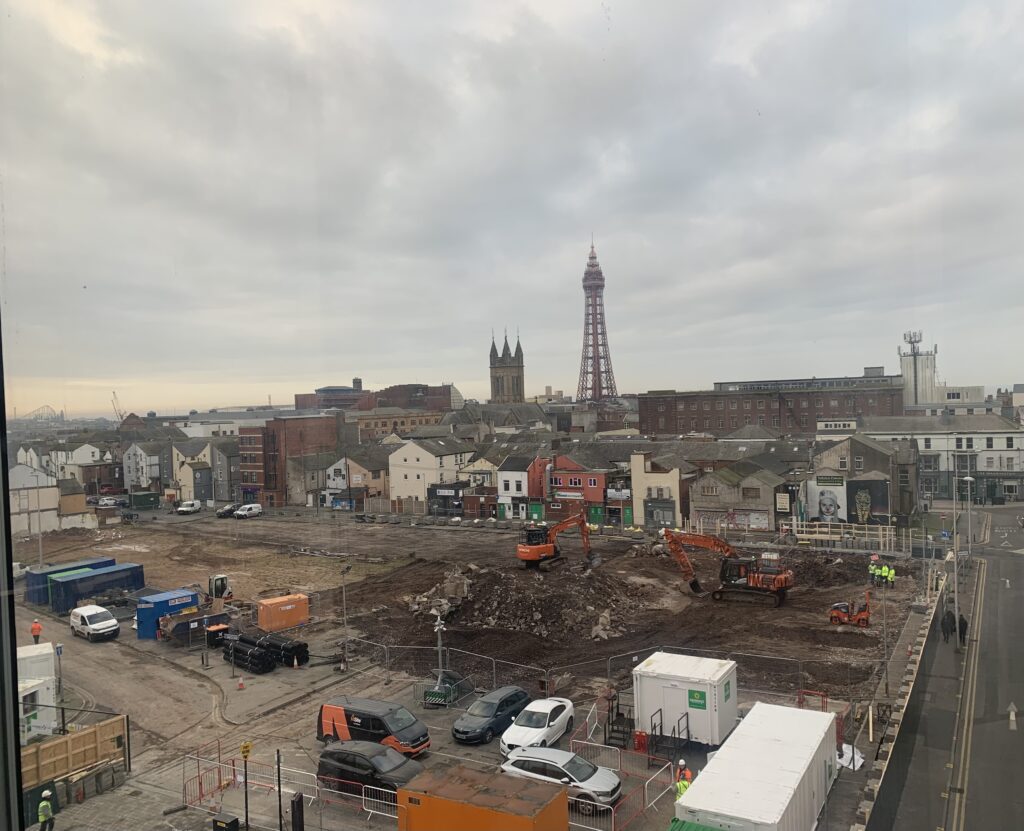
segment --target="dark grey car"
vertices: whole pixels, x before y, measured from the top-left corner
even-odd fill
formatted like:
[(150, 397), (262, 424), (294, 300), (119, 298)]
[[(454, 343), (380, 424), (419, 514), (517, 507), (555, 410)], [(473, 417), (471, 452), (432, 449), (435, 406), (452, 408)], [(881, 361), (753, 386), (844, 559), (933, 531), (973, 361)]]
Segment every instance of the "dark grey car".
[(494, 690), (481, 697), (470, 707), (468, 711), (457, 719), (452, 728), (453, 738), (458, 742), (470, 744), (475, 743), (489, 743), (496, 736), (504, 732), (531, 700), (529, 694), (518, 686), (506, 686)]

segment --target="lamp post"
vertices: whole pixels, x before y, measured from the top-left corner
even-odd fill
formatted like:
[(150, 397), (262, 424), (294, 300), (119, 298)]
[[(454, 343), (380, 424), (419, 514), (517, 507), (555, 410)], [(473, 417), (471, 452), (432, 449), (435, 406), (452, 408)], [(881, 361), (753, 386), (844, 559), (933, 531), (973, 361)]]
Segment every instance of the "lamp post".
[(36, 512), (37, 524), (38, 558), (38, 566), (42, 569), (43, 563), (42, 526), (41, 501), (41, 495), (39, 481), (39, 473), (32, 474), (36, 484), (37, 508)]
[(344, 670), (347, 671), (348, 667), (348, 657), (349, 639), (347, 621), (347, 598), (345, 577), (352, 567), (352, 563), (348, 563), (341, 569), (342, 587), (343, 613), (343, 630), (344, 634), (343, 649)]
[(972, 484), (976, 481), (972, 476), (968, 475), (963, 479), (968, 485), (967, 501), (968, 521), (968, 570), (972, 564), (972, 511), (973, 513)]

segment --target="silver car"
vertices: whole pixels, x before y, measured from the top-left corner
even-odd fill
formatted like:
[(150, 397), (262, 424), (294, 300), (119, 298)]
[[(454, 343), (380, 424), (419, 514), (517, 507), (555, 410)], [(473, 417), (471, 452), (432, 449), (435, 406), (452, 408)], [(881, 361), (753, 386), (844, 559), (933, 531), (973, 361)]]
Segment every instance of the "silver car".
[(606, 768), (599, 767), (572, 752), (543, 747), (521, 747), (512, 750), (501, 767), (502, 771), (511, 775), (537, 779), (568, 786), (569, 796), (578, 800), (574, 805), (583, 813), (588, 814), (597, 809), (598, 805), (611, 806), (621, 797), (621, 781), (616, 772)]

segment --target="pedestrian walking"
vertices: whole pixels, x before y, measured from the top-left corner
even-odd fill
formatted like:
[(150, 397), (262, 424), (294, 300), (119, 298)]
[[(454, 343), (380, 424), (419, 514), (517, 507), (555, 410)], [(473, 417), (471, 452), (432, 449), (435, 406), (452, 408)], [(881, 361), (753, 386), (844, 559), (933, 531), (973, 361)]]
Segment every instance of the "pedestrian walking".
[(947, 609), (943, 617), (943, 626), (946, 631), (955, 638), (957, 629), (957, 623), (956, 618), (952, 610)]
[(968, 622), (962, 613), (959, 618), (959, 641), (961, 646), (965, 646), (968, 628)]
[(950, 629), (949, 624), (948, 615), (943, 615), (940, 624), (941, 631), (944, 643), (948, 643), (950, 633)]
[(30, 631), (35, 644), (39, 643), (42, 630), (42, 625), (38, 619), (34, 619)]
[(50, 790), (44, 790), (41, 795), (41, 799), (38, 806), (37, 816), (40, 827), (40, 831), (53, 831), (55, 821), (53, 816), (53, 812), (51, 800), (53, 795)]
[(887, 575), (888, 585), (888, 589), (894, 589), (894, 584), (896, 577), (896, 571), (894, 566), (889, 566)]

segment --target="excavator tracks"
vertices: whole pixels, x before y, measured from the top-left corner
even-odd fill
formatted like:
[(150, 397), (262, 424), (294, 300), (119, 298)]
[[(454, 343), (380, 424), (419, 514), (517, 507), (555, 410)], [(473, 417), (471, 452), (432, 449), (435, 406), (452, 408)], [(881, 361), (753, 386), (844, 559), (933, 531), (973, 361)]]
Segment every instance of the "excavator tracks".
[(712, 599), (716, 601), (730, 600), (778, 607), (784, 604), (785, 592), (765, 592), (749, 590), (733, 589), (722, 587), (711, 592)]

